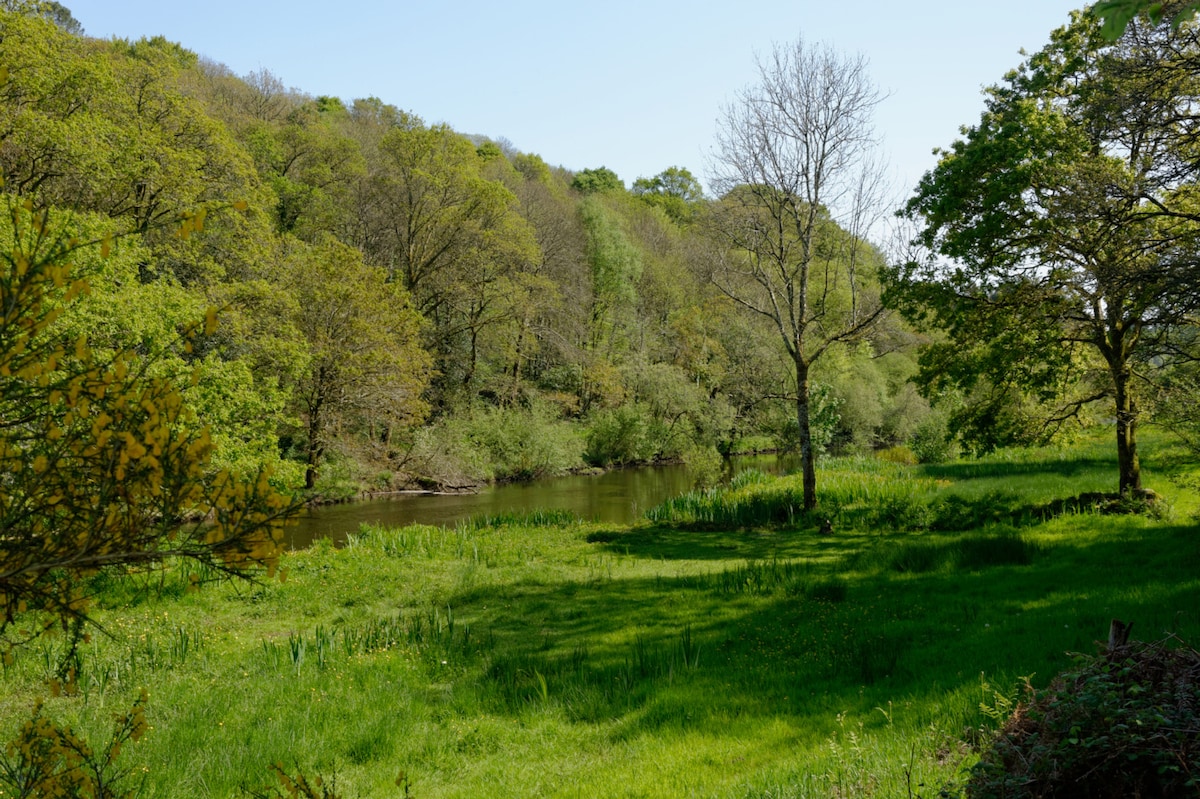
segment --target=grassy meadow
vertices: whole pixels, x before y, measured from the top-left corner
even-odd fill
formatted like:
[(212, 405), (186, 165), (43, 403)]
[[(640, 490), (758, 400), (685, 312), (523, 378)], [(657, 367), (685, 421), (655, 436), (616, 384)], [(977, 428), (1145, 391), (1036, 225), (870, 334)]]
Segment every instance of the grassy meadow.
[[(1114, 617), (1134, 622), (1134, 637), (1155, 640), (1172, 630), (1193, 644), (1200, 641), (1200, 507), (1186, 467), (1154, 438), (1144, 448), (1146, 484), (1164, 497), (1154, 514), (1100, 514), (1065, 500), (1083, 493), (1113, 490), (1117, 477), (1108, 439), (1060, 449), (1000, 453), (988, 458), (919, 468), (874, 458), (827, 461), (820, 472), (821, 517), (805, 520), (799, 513), (800, 478), (746, 474), (725, 490), (693, 493), (654, 510), (646, 522), (629, 527), (592, 523), (553, 513), (480, 520), (455, 528), (363, 529), (342, 549), (321, 545), (285, 556), (286, 579), (254, 584), (214, 584), (189, 592), (187, 574), (158, 573), (99, 584), (101, 624), (77, 663), (79, 695), (46, 699), (45, 713), (99, 742), (144, 687), (149, 733), (119, 756), (145, 797), (229, 797), (271, 784), (270, 764), (323, 777), (344, 797), (932, 797), (960, 779), (981, 741), (1011, 707), (1025, 680), (1040, 686), (1071, 663), (1068, 652), (1093, 652)], [(24, 647), (3, 674), (0, 722), (7, 741), (55, 673), (61, 642), (46, 638)]]

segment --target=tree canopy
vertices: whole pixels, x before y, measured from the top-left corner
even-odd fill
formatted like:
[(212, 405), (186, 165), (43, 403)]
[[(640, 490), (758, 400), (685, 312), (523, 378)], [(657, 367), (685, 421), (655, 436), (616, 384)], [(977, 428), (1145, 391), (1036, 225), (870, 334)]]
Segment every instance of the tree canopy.
[[(582, 455), (574, 445), (544, 448), (574, 459), (520, 469), (527, 475), (613, 462), (716, 457), (716, 452), (784, 445), (796, 441), (785, 341), (765, 322), (741, 317), (708, 279), (712, 245), (701, 222), (714, 204), (685, 166), (671, 166), (627, 189), (608, 167), (570, 171), (502, 140), (466, 135), (372, 96), (349, 99), (306, 95), (263, 68), (241, 76), (164, 38), (98, 40), (81, 35), (51, 3), (14, 2), (1, 7), (0, 162), (4, 196), (61, 214), (104, 221), (123, 236), (91, 274), (91, 293), (73, 305), (60, 322), (102, 358), (121, 351), (155, 353), (153, 377), (173, 381), (198, 425), (209, 425), (213, 448), (210, 465), (246, 475), (270, 465), (279, 485), (331, 496), (459, 481), (462, 474), (508, 477), (504, 466), (473, 468), (470, 425), (486, 419), (542, 424), (539, 434), (600, 442)], [(883, 409), (900, 408), (902, 379), (882, 377), (877, 411), (849, 401), (856, 390), (838, 374), (849, 362), (834, 358), (817, 379), (830, 404), (856, 412), (820, 414), (818, 442), (865, 447), (903, 441)], [(222, 325), (187, 353), (171, 344), (178, 329), (212, 304), (222, 307)], [(332, 329), (321, 305), (353, 307), (369, 327)], [(863, 239), (859, 229), (843, 240), (835, 231), (855, 221), (836, 215), (826, 219), (829, 247)], [(173, 222), (194, 213), (204, 235), (172, 236)], [(217, 212), (232, 200), (244, 208), (239, 214)]]
[(1168, 19), (1176, 29), (1187, 21), (1193, 19), (1200, 8), (1200, 2), (1162, 2), (1162, 0), (1099, 0), (1087, 9), (1091, 15), (1103, 22), (1101, 33), (1108, 41), (1115, 41), (1124, 33), (1131, 21), (1142, 15), (1153, 25)]
[(1191, 64), (1198, 51), (1195, 31), (1164, 25), (1132, 27), (1118, 43), (1108, 43), (1093, 17), (1076, 13), (1071, 24), (1054, 32), (1050, 43), (987, 92), (987, 107), (979, 123), (942, 154), (937, 167), (925, 176), (903, 212), (924, 226), (918, 241), (935, 256), (898, 269), (893, 297), (913, 316), (946, 331), (947, 340), (928, 349), (922, 360), (926, 385), (972, 392), (988, 411), (970, 417), (985, 427), (1005, 415), (996, 411), (1025, 395), (1047, 404), (1042, 421), (1051, 424), (1076, 417), (1087, 404), (1104, 400), (1116, 420), (1121, 492), (1141, 488), (1135, 433), (1142, 413), (1138, 394), (1174, 361), (1187, 357), (1200, 299), (1197, 263), (1195, 117), (1191, 110), (1200, 92), (1200, 81)]

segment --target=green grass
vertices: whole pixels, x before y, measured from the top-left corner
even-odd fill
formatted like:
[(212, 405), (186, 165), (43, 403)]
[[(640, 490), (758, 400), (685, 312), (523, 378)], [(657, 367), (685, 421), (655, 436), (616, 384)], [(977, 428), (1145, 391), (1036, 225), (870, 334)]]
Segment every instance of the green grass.
[[(826, 462), (820, 473), (823, 517), (791, 512), (796, 478), (743, 477), (727, 492), (697, 493), (655, 511), (651, 521), (630, 527), (585, 523), (560, 513), (514, 515), (451, 528), (364, 529), (339, 550), (324, 544), (286, 556), (287, 579), (255, 586), (215, 585), (187, 593), (185, 576), (171, 573), (103, 585), (102, 632), (83, 648), (77, 696), (48, 700), (46, 712), (98, 740), (145, 686), (151, 732), (121, 755), (145, 774), (145, 796), (237, 796), (240, 786), (265, 786), (270, 762), (332, 777), (348, 797), (397, 797), (400, 771), (417, 797), (722, 797), (933, 796), (973, 761), (974, 749), (1012, 701), (1023, 676), (1040, 685), (1069, 664), (1069, 651), (1091, 651), (1113, 617), (1135, 622), (1135, 635), (1153, 639), (1169, 629), (1200, 642), (1200, 550), (1194, 497), (1147, 455), (1147, 480), (1175, 509), (1163, 517), (1099, 515), (1053, 503), (1116, 482), (1104, 446), (1085, 445), (922, 468), (866, 459)], [(0, 718), (10, 736), (57, 665), (59, 642), (45, 639), (24, 649), (4, 674)], [(833, 532), (820, 534), (822, 519), (832, 518)]]

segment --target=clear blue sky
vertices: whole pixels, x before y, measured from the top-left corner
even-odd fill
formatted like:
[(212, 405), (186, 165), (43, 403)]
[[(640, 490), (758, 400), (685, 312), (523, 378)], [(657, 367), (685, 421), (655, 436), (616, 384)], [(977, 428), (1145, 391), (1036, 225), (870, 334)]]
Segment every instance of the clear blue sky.
[(444, 122), (460, 132), (507, 139), (517, 148), (573, 170), (608, 165), (626, 182), (680, 165), (704, 179), (718, 112), (736, 91), (755, 80), (755, 55), (799, 38), (867, 56), (875, 82), (890, 95), (875, 118), (896, 183), (904, 195), (933, 163), (932, 148), (951, 144), (961, 125), (975, 123), (982, 108), (980, 90), (1020, 63), (1019, 49), (1036, 51), (1084, 0), (715, 0), (614, 0), (586, 3), (539, 0), (427, 2), (220, 0), (193, 3), (158, 0), (64, 0), (90, 36), (132, 38), (161, 34), (243, 75), (264, 68), (301, 92), (351, 99), (373, 95), (432, 122)]

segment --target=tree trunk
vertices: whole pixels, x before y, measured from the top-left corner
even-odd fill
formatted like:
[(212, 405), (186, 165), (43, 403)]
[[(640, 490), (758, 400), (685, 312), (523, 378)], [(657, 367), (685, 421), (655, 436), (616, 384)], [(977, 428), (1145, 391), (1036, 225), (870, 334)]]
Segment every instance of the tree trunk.
[(816, 490), (815, 457), (811, 431), (808, 364), (796, 356), (795, 363), (797, 379), (797, 418), (801, 453), (803, 492), (803, 508), (806, 512), (814, 509), (817, 504)]
[(461, 383), (465, 389), (470, 389), (477, 368), (478, 356), (478, 328), (472, 325), (469, 337), (470, 344), (469, 349), (469, 355), (466, 372)]
[(305, 475), (305, 486), (306, 490), (311, 490), (315, 487), (315, 483), (318, 475), (318, 464), (320, 460), (322, 452), (322, 448), (310, 439), (307, 449), (307, 453)]
[(319, 367), (316, 378), (317, 387), (309, 403), (307, 431), (308, 437), (306, 452), (305, 487), (308, 491), (313, 489), (318, 475), (318, 467), (323, 454), (323, 445), (321, 440), (323, 435), (323, 420), (322, 416), (324, 400), (324, 380), (326, 372), (324, 367)]
[(1129, 496), (1135, 491), (1141, 489), (1140, 464), (1137, 451), (1136, 432), (1138, 410), (1130, 388), (1131, 374), (1127, 367), (1122, 366), (1113, 369), (1114, 384), (1116, 400), (1116, 425), (1119, 477), (1119, 490), (1122, 495)]

